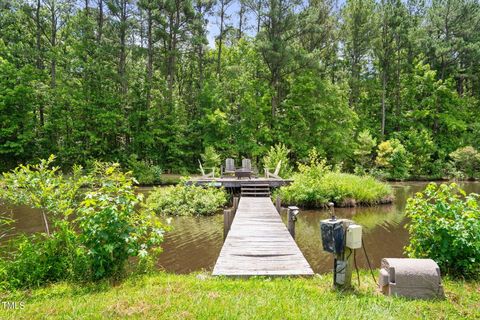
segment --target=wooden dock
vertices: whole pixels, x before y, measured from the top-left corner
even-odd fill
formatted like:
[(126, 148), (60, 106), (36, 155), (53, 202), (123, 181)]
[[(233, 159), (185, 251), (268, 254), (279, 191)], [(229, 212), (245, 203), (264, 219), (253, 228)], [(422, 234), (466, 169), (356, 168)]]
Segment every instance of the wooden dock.
[(214, 276), (256, 276), (260, 275), (269, 276), (312, 276), (314, 273), (281, 219), (269, 197), (241, 197), (236, 214), (213, 271)]
[(249, 179), (238, 179), (234, 177), (205, 178), (200, 177), (196, 177), (188, 181), (187, 184), (204, 185), (222, 187), (229, 189), (230, 188), (241, 188), (241, 186), (245, 184), (252, 185), (256, 184), (263, 185), (267, 184), (271, 188), (275, 188), (283, 186), (290, 184), (293, 181), (289, 179), (283, 179), (267, 178), (261, 177)]

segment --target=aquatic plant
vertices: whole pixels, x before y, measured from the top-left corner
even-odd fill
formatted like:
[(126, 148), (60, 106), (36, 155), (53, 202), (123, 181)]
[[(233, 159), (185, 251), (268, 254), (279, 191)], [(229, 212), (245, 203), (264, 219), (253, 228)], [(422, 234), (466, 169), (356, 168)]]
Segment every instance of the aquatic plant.
[(352, 174), (343, 173), (326, 165), (326, 161), (318, 159), (317, 154), (311, 154), (309, 164), (299, 164), (299, 172), (293, 175), (293, 184), (281, 188), (278, 192), (284, 203), (293, 204), (305, 207), (315, 208), (324, 206), (329, 202), (334, 202), (336, 206), (345, 206), (370, 205), (387, 202), (391, 202), (393, 198), (392, 191), (389, 185), (379, 181), (368, 175), (360, 176)]
[(187, 178), (183, 178), (181, 182), (176, 186), (160, 187), (155, 188), (147, 197), (145, 207), (159, 214), (164, 215), (182, 216), (185, 215), (212, 215), (219, 211), (227, 202), (227, 194), (223, 188), (197, 186), (186, 184)]

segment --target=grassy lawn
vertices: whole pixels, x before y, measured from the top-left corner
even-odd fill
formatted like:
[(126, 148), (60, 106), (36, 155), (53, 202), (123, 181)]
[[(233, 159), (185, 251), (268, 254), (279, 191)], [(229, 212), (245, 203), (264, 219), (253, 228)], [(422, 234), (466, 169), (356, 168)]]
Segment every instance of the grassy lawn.
[(113, 287), (107, 284), (87, 285), (80, 286), (63, 283), (30, 291), (4, 294), (0, 296), (0, 301), (24, 301), (25, 307), (21, 310), (6, 310), (1, 306), (0, 319), (110, 319), (115, 318), (152, 319), (319, 319), (327, 318), (340, 319), (480, 319), (480, 283), (456, 281), (444, 279), (444, 283), (447, 299), (431, 301), (411, 300), (383, 296), (376, 291), (373, 281), (367, 273), (361, 272), (361, 287), (352, 291), (338, 292), (331, 289), (331, 275), (323, 275), (310, 278), (270, 278), (237, 279), (213, 278), (206, 274), (177, 275), (162, 273), (146, 276), (131, 278), (119, 285)]

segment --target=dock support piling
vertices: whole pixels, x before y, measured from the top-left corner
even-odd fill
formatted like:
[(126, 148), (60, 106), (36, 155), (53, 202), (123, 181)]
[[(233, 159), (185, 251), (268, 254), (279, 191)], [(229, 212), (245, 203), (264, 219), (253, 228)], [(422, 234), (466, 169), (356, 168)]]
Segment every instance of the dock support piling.
[(234, 213), (236, 212), (232, 209), (226, 209), (223, 214), (224, 216), (224, 240), (225, 240), (227, 236), (234, 218)]
[(279, 214), (281, 213), (281, 200), (280, 196), (277, 195), (275, 203), (276, 209)]
[(296, 216), (298, 213), (298, 209), (299, 208), (291, 206), (293, 207), (288, 207), (287, 215), (288, 221), (287, 228), (293, 239), (295, 239), (295, 223), (297, 219)]
[(237, 197), (233, 197), (233, 211), (236, 212), (238, 208), (239, 198)]

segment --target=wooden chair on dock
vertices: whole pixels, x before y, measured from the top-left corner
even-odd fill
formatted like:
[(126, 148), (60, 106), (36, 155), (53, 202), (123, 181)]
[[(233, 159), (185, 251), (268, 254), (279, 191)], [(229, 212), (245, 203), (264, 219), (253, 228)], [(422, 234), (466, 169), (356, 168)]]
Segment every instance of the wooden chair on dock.
[(279, 175), (281, 168), (282, 161), (280, 160), (277, 165), (274, 172), (272, 173), (269, 172), (269, 168), (265, 167), (265, 176), (268, 180), (268, 178), (282, 179)]
[(215, 176), (215, 168), (210, 168), (213, 170), (210, 173), (206, 174), (202, 165), (201, 161), (199, 160), (198, 159), (200, 171), (202, 176), (202, 178), (214, 178)]
[(242, 170), (247, 171), (248, 171), (252, 172), (252, 168), (251, 161), (250, 159), (243, 158), (245, 159), (242, 159)]
[(235, 173), (236, 168), (235, 167), (234, 159), (230, 158), (227, 158), (225, 162), (225, 167), (222, 166), (221, 171), (221, 176), (223, 177), (224, 174), (230, 174), (234, 175)]

